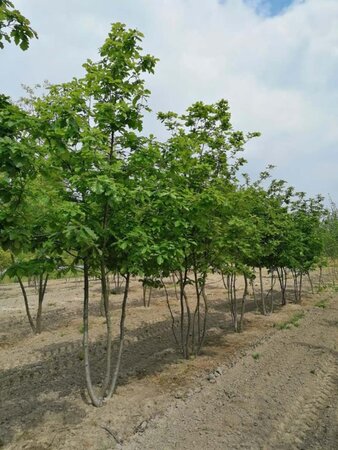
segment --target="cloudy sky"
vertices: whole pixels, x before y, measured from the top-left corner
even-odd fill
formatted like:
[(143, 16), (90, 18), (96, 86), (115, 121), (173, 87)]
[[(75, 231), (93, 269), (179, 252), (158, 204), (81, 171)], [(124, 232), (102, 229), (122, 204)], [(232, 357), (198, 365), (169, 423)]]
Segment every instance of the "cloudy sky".
[[(145, 34), (143, 45), (145, 50), (160, 58), (155, 75), (147, 81), (152, 92), (151, 103), (154, 112), (170, 110), (181, 112), (194, 101), (214, 102), (221, 98), (229, 99), (234, 127), (246, 131), (260, 131), (263, 135), (247, 146), (245, 155), (249, 161), (248, 170), (253, 176), (268, 164), (276, 165), (274, 176), (285, 179), (298, 189), (313, 195), (321, 193), (338, 201), (338, 0), (96, 0), (60, 0), (56, 2), (43, 0), (14, 0), (16, 7), (26, 15), (39, 35), (39, 40), (32, 42), (29, 51), (23, 52), (13, 45), (0, 52), (0, 90), (16, 99), (22, 94), (21, 83), (31, 85), (47, 80), (54, 82), (66, 81), (82, 73), (81, 64), (88, 58), (94, 59), (98, 48), (102, 43), (112, 22), (121, 21)], [(146, 130), (161, 136), (161, 128), (152, 117), (146, 120)]]

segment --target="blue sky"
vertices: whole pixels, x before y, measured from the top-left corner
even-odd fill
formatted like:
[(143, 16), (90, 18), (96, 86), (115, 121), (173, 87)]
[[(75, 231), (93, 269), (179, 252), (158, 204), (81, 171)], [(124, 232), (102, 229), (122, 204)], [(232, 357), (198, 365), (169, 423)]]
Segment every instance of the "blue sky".
[(275, 176), (287, 180), (298, 189), (313, 195), (317, 193), (330, 194), (338, 202), (338, 81), (338, 0), (224, 0), (102, 0), (95, 2), (91, 0), (60, 0), (53, 2), (42, 0), (16, 0), (15, 4), (28, 17), (39, 34), (39, 40), (33, 42), (28, 52), (22, 52), (13, 45), (0, 52), (0, 90), (16, 99), (22, 94), (21, 83), (33, 85), (46, 79), (52, 82), (62, 82), (81, 75), (83, 62), (88, 58), (95, 58), (112, 22), (121, 21), (142, 31), (145, 36), (143, 44), (145, 50), (160, 58), (155, 75), (146, 79), (152, 94), (149, 103), (155, 113), (146, 118), (145, 132), (153, 132), (159, 136), (164, 132), (154, 117), (156, 112), (170, 110), (181, 112), (194, 101), (214, 102), (222, 98), (229, 99), (234, 127), (246, 131), (261, 131), (262, 136), (247, 146), (245, 155), (249, 161), (248, 170), (253, 176), (269, 164), (276, 164)]
[(251, 4), (255, 5), (256, 9), (257, 12), (269, 16), (274, 16), (284, 12), (293, 2), (295, 0), (247, 0), (248, 4)]

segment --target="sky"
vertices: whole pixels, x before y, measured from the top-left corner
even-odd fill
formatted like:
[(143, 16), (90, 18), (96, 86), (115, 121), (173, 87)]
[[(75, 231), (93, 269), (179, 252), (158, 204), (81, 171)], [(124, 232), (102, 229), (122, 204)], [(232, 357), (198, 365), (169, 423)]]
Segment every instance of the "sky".
[(33, 27), (39, 34), (39, 39), (32, 42), (28, 51), (24, 52), (12, 44), (0, 52), (0, 86), (2, 92), (17, 100), (23, 93), (21, 84), (33, 85), (48, 80), (53, 83), (63, 82), (83, 73), (82, 64), (87, 58), (96, 59), (97, 50), (103, 42), (112, 22), (120, 21), (144, 33), (143, 49), (160, 59), (154, 76), (147, 77), (147, 84), (152, 93), (149, 103), (154, 113), (145, 120), (145, 131), (162, 137), (164, 131), (156, 120), (156, 112), (169, 110), (182, 112), (192, 103), (198, 100), (211, 103), (223, 98), (229, 101), (234, 128), (246, 131), (260, 131), (263, 135), (247, 144), (244, 155), (249, 162), (246, 170), (253, 178), (269, 164), (275, 165), (273, 176), (287, 181), (297, 189), (312, 196), (320, 193), (338, 201), (338, 0), (96, 0), (59, 0), (55, 2), (43, 0), (14, 0), (15, 6), (30, 19)]
[[(293, 2), (293, 0), (245, 0), (248, 5), (254, 8), (257, 13), (263, 15), (272, 17), (279, 14), (284, 12)], [(221, 3), (223, 3), (227, 0), (222, 0)]]

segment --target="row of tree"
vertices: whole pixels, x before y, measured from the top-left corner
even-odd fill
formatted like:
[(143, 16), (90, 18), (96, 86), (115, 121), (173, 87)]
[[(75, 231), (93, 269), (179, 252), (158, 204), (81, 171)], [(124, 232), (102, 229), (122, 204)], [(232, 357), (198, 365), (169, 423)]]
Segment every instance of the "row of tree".
[[(269, 181), (271, 167), (261, 173), (259, 179), (253, 182), (241, 171), (245, 161), (241, 154), (247, 141), (260, 135), (233, 130), (228, 102), (223, 99), (214, 104), (195, 103), (182, 115), (170, 112), (157, 115), (170, 135), (166, 141), (141, 135), (144, 112), (149, 111), (147, 100), (150, 94), (145, 85), (144, 75), (153, 73), (157, 60), (151, 55), (143, 54), (141, 46), (142, 34), (116, 22), (100, 50), (97, 63), (89, 60), (84, 64), (85, 74), (66, 83), (46, 86), (41, 96), (32, 90), (18, 105), (5, 96), (0, 96), (0, 240), (2, 251), (11, 258), (10, 266), (6, 265), (6, 274), (17, 279), (21, 288), (29, 321), (34, 332), (40, 333), (43, 302), (50, 273), (82, 269), (84, 285), (83, 312), (84, 331), (83, 339), (87, 389), (93, 405), (100, 406), (112, 395), (115, 389), (123, 350), (125, 317), (131, 276), (142, 277), (145, 285), (164, 288), (173, 323), (174, 335), (184, 357), (199, 353), (205, 340), (208, 308), (206, 285), (208, 274), (217, 272), (222, 277), (232, 316), (235, 331), (243, 331), (245, 302), (257, 273), (260, 281), (260, 307), (263, 314), (273, 310), (273, 300), (267, 306), (263, 286), (263, 268), (270, 270), (272, 283), (278, 278), (285, 305), (287, 278), (292, 275), (296, 302), (301, 302), (302, 280), (313, 269), (324, 264), (324, 255), (334, 259), (337, 255), (337, 210), (327, 214), (321, 197), (309, 199), (280, 180)], [(107, 350), (106, 371), (100, 392), (92, 385), (89, 357), (89, 332), (88, 328), (89, 282), (91, 274), (99, 275), (107, 330)], [(125, 279), (120, 321), (120, 343), (115, 368), (112, 363), (112, 337), (108, 274), (117, 274)], [(32, 318), (23, 277), (36, 277), (38, 294), (37, 318)], [(165, 281), (168, 276), (174, 280), (180, 312), (178, 319), (172, 311)], [(238, 279), (245, 281), (239, 298)], [(189, 286), (195, 290), (192, 300)]]

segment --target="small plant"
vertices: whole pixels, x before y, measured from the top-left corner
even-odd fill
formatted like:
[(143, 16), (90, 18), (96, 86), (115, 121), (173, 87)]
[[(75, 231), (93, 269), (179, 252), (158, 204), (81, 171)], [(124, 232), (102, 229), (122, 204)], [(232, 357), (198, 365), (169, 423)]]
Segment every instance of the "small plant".
[(338, 292), (338, 286), (337, 286), (333, 283), (329, 283), (323, 284), (317, 288), (318, 293), (326, 291), (331, 289), (335, 292)]
[(315, 304), (315, 308), (316, 307), (324, 309), (328, 306), (327, 303), (329, 301), (325, 300), (322, 300), (318, 302)]
[(252, 356), (254, 360), (258, 360), (260, 358), (260, 354), (256, 352), (252, 354)]
[(297, 327), (299, 326), (299, 322), (304, 316), (304, 312), (302, 311), (297, 313), (296, 313), (287, 321), (276, 325), (276, 327), (280, 330), (290, 329), (292, 326)]
[(82, 335), (84, 332), (84, 325), (82, 324), (79, 328), (79, 331)]
[(82, 350), (78, 353), (78, 357), (80, 361), (83, 361), (84, 359), (84, 353)]

